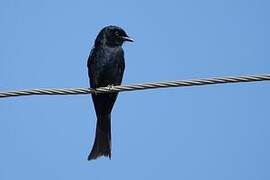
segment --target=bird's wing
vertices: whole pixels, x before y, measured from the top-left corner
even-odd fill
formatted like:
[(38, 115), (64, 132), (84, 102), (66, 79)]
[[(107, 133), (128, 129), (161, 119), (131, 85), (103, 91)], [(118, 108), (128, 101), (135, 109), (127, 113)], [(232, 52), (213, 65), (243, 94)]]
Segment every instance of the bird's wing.
[(88, 70), (88, 74), (90, 83), (90, 87), (92, 88), (96, 88), (97, 86), (97, 82), (94, 80), (98, 78), (93, 78), (98, 76), (97, 71), (93, 71), (93, 69), (96, 69), (92, 66), (95, 66), (96, 62), (97, 64), (96, 60), (97, 58), (95, 48), (92, 48), (92, 49), (89, 55), (87, 63)]
[(122, 49), (119, 54), (118, 54), (116, 58), (118, 59), (118, 64), (117, 68), (118, 67), (119, 78), (120, 79), (116, 80), (117, 81), (117, 85), (120, 85), (121, 84), (124, 72), (125, 66), (124, 52)]

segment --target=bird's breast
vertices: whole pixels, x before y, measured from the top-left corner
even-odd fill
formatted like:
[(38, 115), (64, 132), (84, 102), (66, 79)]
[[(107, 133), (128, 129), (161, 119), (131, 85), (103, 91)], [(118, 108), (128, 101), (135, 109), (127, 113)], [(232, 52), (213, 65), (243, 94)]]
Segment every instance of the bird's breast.
[(99, 87), (100, 86), (117, 85), (121, 83), (121, 81), (123, 74), (123, 68), (124, 64), (123, 60), (124, 58), (121, 49), (109, 48), (107, 49), (106, 49), (101, 53), (98, 54), (101, 55), (97, 57), (96, 62), (96, 67), (93, 68), (94, 71), (96, 71), (96, 76)]

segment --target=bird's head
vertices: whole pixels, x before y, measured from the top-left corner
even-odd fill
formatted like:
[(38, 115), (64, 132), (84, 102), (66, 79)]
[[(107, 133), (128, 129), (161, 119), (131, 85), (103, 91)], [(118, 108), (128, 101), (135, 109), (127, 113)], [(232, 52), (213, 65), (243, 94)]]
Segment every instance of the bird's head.
[(100, 31), (96, 39), (95, 43), (96, 45), (100, 44), (104, 44), (110, 47), (115, 47), (120, 46), (126, 41), (133, 42), (134, 40), (128, 36), (126, 32), (121, 28), (116, 26), (106, 26)]

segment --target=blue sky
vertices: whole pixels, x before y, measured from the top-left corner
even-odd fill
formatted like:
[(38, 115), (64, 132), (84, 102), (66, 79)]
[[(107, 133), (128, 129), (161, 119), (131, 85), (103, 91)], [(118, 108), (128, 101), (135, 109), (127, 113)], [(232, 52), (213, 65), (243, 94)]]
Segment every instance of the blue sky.
[[(90, 95), (68, 96), (39, 96), (8, 98), (0, 100), (0, 176), (0, 180), (31, 179), (50, 180), (95, 179), (99, 180), (106, 179), (166, 179), (207, 180), (270, 179), (270, 146), (269, 81), (268, 82), (246, 83), (152, 90), (121, 93), (114, 108), (112, 116), (112, 159), (101, 158), (95, 161), (87, 162), (87, 156), (93, 143), (96, 119)], [(101, 28), (110, 24), (122, 26), (136, 42), (124, 44), (126, 60), (126, 69), (123, 83), (139, 83), (166, 80), (176, 80), (220, 76), (270, 73), (270, 31), (269, 14), (270, 2), (266, 0), (243, 0), (139, 1), (130, 2), (116, 0), (108, 2), (104, 1), (24, 0), (1, 0), (0, 8), (0, 91), (39, 88), (88, 87), (86, 62), (95, 38)]]

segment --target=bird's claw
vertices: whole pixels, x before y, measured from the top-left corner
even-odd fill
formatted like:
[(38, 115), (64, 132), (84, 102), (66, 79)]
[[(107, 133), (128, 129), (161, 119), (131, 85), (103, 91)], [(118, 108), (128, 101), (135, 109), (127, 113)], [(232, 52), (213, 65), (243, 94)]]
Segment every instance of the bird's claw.
[(107, 88), (110, 92), (112, 90), (114, 85), (112, 84), (110, 85), (108, 85)]
[(93, 88), (94, 92), (93, 91), (94, 95), (98, 95), (98, 92), (96, 88)]

